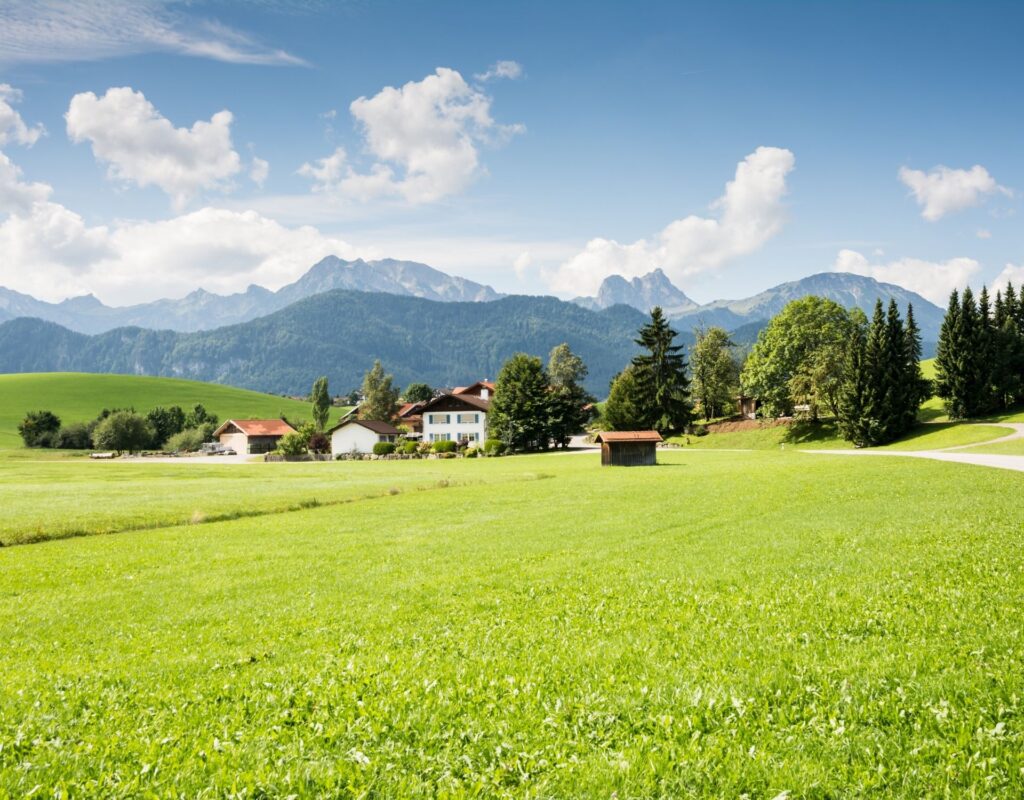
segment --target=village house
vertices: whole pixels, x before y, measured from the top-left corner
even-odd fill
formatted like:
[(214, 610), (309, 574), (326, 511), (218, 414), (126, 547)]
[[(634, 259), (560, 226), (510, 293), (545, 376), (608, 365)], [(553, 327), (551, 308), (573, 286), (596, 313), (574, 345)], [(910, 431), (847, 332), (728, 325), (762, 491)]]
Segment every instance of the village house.
[(374, 445), (381, 442), (390, 443), (396, 443), (401, 432), (390, 423), (373, 420), (348, 419), (331, 428), (327, 433), (331, 436), (331, 451), (333, 456), (351, 453), (358, 453), (363, 454), (372, 453)]
[(425, 404), (425, 401), (409, 403), (403, 404), (398, 410), (396, 416), (398, 423), (406, 426), (409, 430), (408, 438), (418, 438), (422, 436), (422, 408)]
[(487, 416), (494, 390), (494, 384), (488, 381), (479, 381), (467, 387), (458, 387), (449, 394), (444, 394), (423, 404), (419, 411), (422, 417), (422, 430), (423, 440), (428, 442), (445, 441), (462, 442), (479, 446), (487, 439)]
[(213, 436), (222, 446), (230, 448), (241, 454), (263, 454), (273, 451), (277, 446), (279, 439), (286, 434), (296, 432), (293, 427), (282, 419), (259, 419), (237, 420), (228, 420), (215, 430)]

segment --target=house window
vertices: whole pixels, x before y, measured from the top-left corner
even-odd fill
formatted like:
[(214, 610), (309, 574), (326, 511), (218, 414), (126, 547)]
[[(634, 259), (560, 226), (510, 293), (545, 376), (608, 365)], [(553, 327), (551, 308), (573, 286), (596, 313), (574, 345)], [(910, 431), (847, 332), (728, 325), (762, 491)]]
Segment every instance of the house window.
[(429, 423), (435, 425), (446, 424), (450, 424), (450, 414), (429, 414)]
[(379, 442), (395, 443), (396, 439), (396, 436), (387, 434), (379, 434)]
[(461, 413), (457, 415), (457, 424), (475, 424), (479, 422), (479, 414), (475, 413)]
[(479, 438), (478, 433), (474, 432), (463, 432), (458, 434), (458, 438), (460, 441), (473, 442), (478, 442)]
[(441, 441), (451, 441), (451, 433), (430, 433), (430, 442)]

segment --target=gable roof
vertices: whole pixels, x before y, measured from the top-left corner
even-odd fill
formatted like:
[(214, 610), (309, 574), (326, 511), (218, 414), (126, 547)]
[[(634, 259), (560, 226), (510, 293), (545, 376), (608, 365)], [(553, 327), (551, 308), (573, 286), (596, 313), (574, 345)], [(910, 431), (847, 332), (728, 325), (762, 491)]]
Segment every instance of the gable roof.
[(661, 435), (656, 431), (609, 431), (605, 432), (600, 432), (595, 438), (595, 442), (659, 442), (663, 441)]
[(426, 401), (418, 401), (416, 402), (403, 404), (397, 411), (397, 417), (401, 418), (405, 418), (410, 415), (416, 415), (422, 407)]
[(484, 380), (480, 380), (468, 386), (462, 387), (457, 387), (452, 390), (452, 394), (459, 395), (470, 394), (474, 393), (479, 394), (481, 389), (488, 389), (490, 394), (494, 394), (495, 386), (494, 382)]
[(291, 425), (280, 419), (246, 419), (240, 420), (230, 419), (217, 428), (213, 435), (217, 437), (232, 425), (248, 436), (282, 436), (296, 431)]
[(446, 402), (450, 402), (461, 403), (481, 411), (487, 412), (489, 409), (490, 401), (471, 394), (444, 394), (427, 402), (421, 407), (420, 412), (425, 412)]
[(327, 433), (332, 433), (343, 427), (350, 425), (358, 425), (379, 434), (392, 435), (399, 435), (400, 431), (395, 427), (389, 423), (376, 420), (349, 419), (341, 422), (328, 430)]

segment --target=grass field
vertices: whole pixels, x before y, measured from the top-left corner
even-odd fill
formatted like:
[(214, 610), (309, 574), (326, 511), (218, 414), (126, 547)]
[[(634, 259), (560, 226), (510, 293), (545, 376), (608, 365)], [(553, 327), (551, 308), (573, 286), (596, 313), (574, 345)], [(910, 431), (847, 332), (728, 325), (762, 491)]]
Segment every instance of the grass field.
[[(371, 495), (342, 505), (0, 549), (0, 796), (205, 797), (777, 797), (1018, 797), (1024, 793), (1024, 516), (1016, 473), (910, 459), (814, 457), (789, 449), (746, 453), (682, 451), (660, 454), (664, 465), (648, 469), (601, 469), (595, 455), (554, 455), (475, 461), (256, 465), (246, 477), (194, 473), (195, 465), (116, 465), (106, 474), (81, 461), (1, 464), (4, 487), (68, 483), (89, 507), (113, 496), (125, 520), (153, 518), (154, 498), (202, 492), (204, 482), (257, 507), (276, 485), (298, 504), (316, 482)], [(27, 501), (16, 510), (27, 522), (74, 514)]]
[(999, 443), (985, 444), (971, 448), (964, 452), (975, 453), (987, 453), (1005, 455), (1015, 455), (1024, 456), (1024, 439), (1018, 439)]
[[(0, 374), (0, 448), (20, 447), (22, 443), (16, 429), (27, 411), (45, 409), (53, 411), (66, 423), (91, 421), (103, 408), (133, 407), (142, 414), (158, 405), (179, 405), (187, 410), (199, 402), (222, 419), (262, 417), (275, 418), (283, 413), (293, 419), (310, 419), (310, 409), (306, 403), (222, 385), (167, 378), (69, 373), (39, 373), (35, 374)], [(340, 416), (341, 408), (334, 410), (333, 418)]]

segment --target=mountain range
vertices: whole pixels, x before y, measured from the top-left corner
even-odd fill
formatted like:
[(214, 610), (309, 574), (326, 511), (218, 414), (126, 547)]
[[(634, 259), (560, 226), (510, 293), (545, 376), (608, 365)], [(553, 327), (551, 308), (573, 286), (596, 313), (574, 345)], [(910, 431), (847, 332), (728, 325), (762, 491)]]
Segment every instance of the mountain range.
[(32, 317), (56, 323), (73, 331), (92, 334), (130, 326), (187, 332), (212, 329), (262, 317), (309, 297), (336, 289), (376, 292), (448, 302), (457, 301), (487, 302), (501, 297), (492, 288), (463, 278), (451, 276), (421, 263), (388, 259), (367, 262), (363, 260), (347, 261), (329, 255), (316, 264), (298, 280), (275, 291), (254, 285), (239, 293), (219, 296), (199, 288), (181, 299), (163, 299), (148, 303), (121, 307), (108, 307), (92, 295), (72, 298), (59, 303), (49, 303), (0, 287), (0, 322), (20, 317)]
[(611, 275), (604, 279), (595, 297), (577, 297), (572, 302), (592, 310), (605, 309), (617, 304), (628, 305), (646, 312), (658, 305), (670, 316), (680, 315), (699, 308), (698, 304), (691, 299), (673, 284), (660, 268), (645, 275), (628, 280), (618, 275)]

